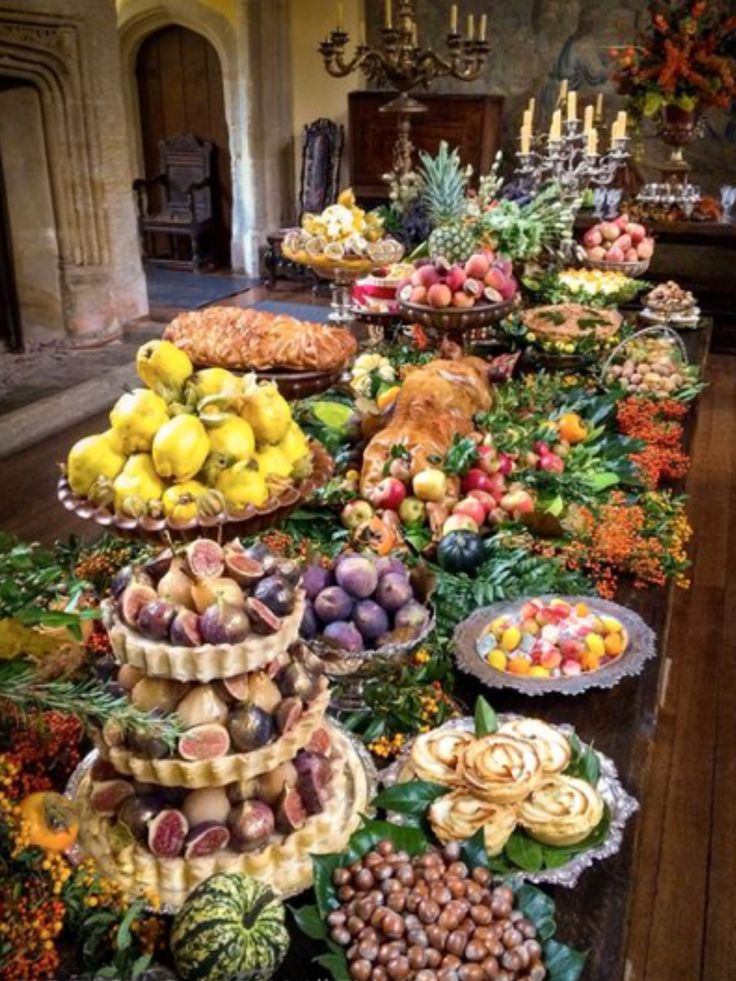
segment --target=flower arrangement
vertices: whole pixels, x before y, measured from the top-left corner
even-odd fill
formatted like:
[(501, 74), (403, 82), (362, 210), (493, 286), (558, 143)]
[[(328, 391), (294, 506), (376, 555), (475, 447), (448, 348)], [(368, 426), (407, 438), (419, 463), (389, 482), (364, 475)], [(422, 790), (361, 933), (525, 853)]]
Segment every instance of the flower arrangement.
[(621, 92), (629, 97), (631, 107), (644, 116), (652, 116), (665, 106), (674, 105), (686, 112), (714, 105), (727, 109), (736, 95), (736, 60), (731, 53), (736, 35), (736, 15), (723, 17), (718, 6), (699, 0), (693, 3), (680, 0), (653, 0), (650, 4), (651, 26), (649, 31), (640, 35), (635, 44), (611, 49), (610, 53), (617, 65), (614, 76)]

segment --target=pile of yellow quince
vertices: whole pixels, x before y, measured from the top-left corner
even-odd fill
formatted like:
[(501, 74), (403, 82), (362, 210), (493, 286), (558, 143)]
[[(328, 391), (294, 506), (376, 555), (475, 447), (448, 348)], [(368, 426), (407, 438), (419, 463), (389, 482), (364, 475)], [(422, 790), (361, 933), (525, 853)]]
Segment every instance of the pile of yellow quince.
[(195, 371), (188, 355), (169, 342), (154, 340), (142, 346), (137, 353), (136, 368), (146, 388), (136, 388), (120, 397), (110, 412), (110, 428), (103, 433), (88, 436), (75, 443), (68, 455), (66, 471), (71, 491), (100, 505), (113, 507), (117, 514), (133, 517), (164, 515), (176, 522), (187, 522), (201, 515), (241, 510), (248, 505), (263, 507), (269, 498), (311, 471), (311, 453), (304, 433), (292, 418), (290, 407), (273, 383), (257, 382), (255, 375), (237, 376), (219, 367)]
[(318, 215), (306, 212), (302, 217), (302, 229), (309, 234), (322, 238), (327, 243), (342, 243), (346, 245), (358, 236), (369, 242), (378, 241), (383, 235), (383, 220), (377, 212), (368, 212), (358, 207), (352, 188), (347, 188), (340, 193), (336, 203), (327, 207)]

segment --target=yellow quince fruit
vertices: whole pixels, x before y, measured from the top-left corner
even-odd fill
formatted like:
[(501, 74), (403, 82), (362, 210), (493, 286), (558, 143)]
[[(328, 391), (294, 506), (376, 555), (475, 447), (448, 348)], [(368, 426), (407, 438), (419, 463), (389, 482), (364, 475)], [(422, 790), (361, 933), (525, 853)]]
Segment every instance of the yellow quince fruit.
[(138, 516), (148, 512), (151, 502), (160, 502), (166, 486), (156, 471), (151, 455), (147, 453), (137, 453), (129, 457), (122, 471), (113, 482), (114, 497), (113, 503), (116, 513)]
[(157, 432), (152, 445), (152, 455), (156, 471), (160, 477), (180, 482), (190, 480), (198, 473), (208, 455), (210, 448), (210, 442), (203, 424), (196, 416), (182, 414), (171, 419)]
[(283, 439), (277, 444), (277, 448), (292, 465), (304, 458), (309, 456), (310, 452), (308, 441), (304, 433), (296, 422), (292, 420)]
[[(228, 398), (235, 399), (242, 393), (242, 382), (240, 378), (224, 368), (214, 367), (200, 370), (194, 373), (186, 382), (184, 394), (186, 404), (193, 407), (197, 407), (201, 414), (206, 414), (222, 411), (213, 397), (222, 398), (224, 403)], [(213, 398), (213, 402), (209, 405), (199, 407), (203, 400)]]
[(168, 421), (169, 415), (165, 401), (154, 392), (148, 389), (140, 388), (125, 394), (118, 399), (110, 413), (109, 419), (113, 430), (117, 436), (122, 451), (127, 454), (149, 451), (154, 437), (159, 428)]
[(271, 476), (286, 478), (290, 476), (293, 468), (291, 462), (283, 452), (279, 446), (272, 446), (268, 445), (256, 452), (255, 457), (259, 470), (265, 479)]
[(161, 340), (152, 340), (140, 347), (136, 356), (136, 369), (144, 384), (167, 401), (175, 401), (180, 399), (184, 385), (193, 372), (193, 365), (187, 354), (169, 341)]
[(217, 480), (216, 489), (223, 494), (228, 509), (233, 510), (241, 509), (251, 504), (257, 507), (263, 507), (268, 500), (269, 492), (264, 476), (251, 463), (239, 462), (221, 472)]
[(208, 493), (208, 489), (203, 484), (196, 480), (191, 480), (172, 485), (163, 492), (163, 507), (164, 515), (177, 522), (187, 522), (196, 518), (199, 513), (199, 499)]
[(225, 460), (224, 466), (237, 462), (251, 460), (255, 449), (255, 437), (251, 425), (244, 419), (238, 416), (232, 415), (226, 418), (224, 422), (210, 426), (208, 430), (211, 452), (220, 456)]
[(341, 191), (337, 199), (337, 204), (341, 205), (347, 208), (351, 208), (355, 205), (356, 201), (354, 193), (351, 187), (347, 187)]
[(66, 467), (68, 480), (73, 493), (86, 497), (94, 482), (101, 478), (111, 481), (119, 474), (125, 464), (125, 456), (110, 431), (104, 433), (87, 436), (76, 442), (69, 451)]
[(267, 382), (252, 387), (245, 392), (241, 416), (251, 425), (257, 442), (275, 444), (280, 442), (286, 434), (291, 421), (290, 407), (273, 383)]

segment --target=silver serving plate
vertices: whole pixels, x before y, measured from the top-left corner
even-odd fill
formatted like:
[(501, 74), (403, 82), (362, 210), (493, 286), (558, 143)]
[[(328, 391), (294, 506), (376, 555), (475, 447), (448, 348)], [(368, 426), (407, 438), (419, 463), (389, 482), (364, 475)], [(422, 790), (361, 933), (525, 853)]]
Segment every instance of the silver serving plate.
[[(600, 765), (600, 774), (597, 789), (610, 811), (610, 824), (608, 836), (601, 844), (577, 855), (569, 863), (554, 869), (546, 869), (535, 873), (520, 871), (505, 878), (515, 881), (523, 881), (539, 884), (543, 883), (571, 888), (575, 886), (582, 873), (596, 862), (612, 856), (620, 850), (625, 826), (630, 817), (638, 810), (638, 802), (622, 787), (614, 762), (608, 757), (596, 750)], [(399, 782), (399, 776), (407, 764), (414, 738), (406, 743), (396, 760), (389, 766), (379, 773), (379, 779), (384, 786), (391, 786)], [(474, 720), (469, 717), (450, 720), (439, 727), (440, 731), (457, 729), (474, 733)], [(499, 724), (524, 717), (517, 714), (506, 713), (498, 716)], [(574, 728), (566, 723), (554, 726), (569, 737), (575, 733)], [(402, 824), (402, 815), (391, 814), (388, 819), (397, 824)], [(581, 747), (586, 748), (587, 744), (581, 742)]]
[[(349, 731), (336, 719), (329, 717), (328, 721), (330, 726), (338, 731), (350, 744), (365, 771), (365, 777), (368, 790), (368, 801), (372, 800), (377, 791), (379, 776), (371, 755), (361, 740), (353, 733)], [(76, 798), (81, 784), (99, 755), (96, 749), (91, 751), (82, 759), (71, 775), (64, 791), (64, 796), (73, 802)], [(86, 858), (80, 843), (76, 842), (66, 854), (70, 862), (74, 865), (80, 864)], [(149, 906), (145, 907), (148, 912), (173, 915), (178, 911), (176, 907), (163, 903), (157, 910)], [(301, 893), (302, 889), (281, 894), (280, 898), (285, 900)]]
[(499, 602), (476, 611), (456, 627), (453, 637), (453, 653), (458, 666), (467, 673), (473, 674), (491, 688), (509, 688), (532, 696), (552, 693), (574, 695), (593, 688), (612, 688), (624, 678), (640, 674), (646, 662), (657, 655), (657, 635), (636, 613), (615, 603), (589, 596), (563, 597), (541, 596), (542, 601), (558, 597), (572, 604), (583, 602), (594, 612), (615, 617), (622, 623), (628, 635), (628, 645), (624, 653), (597, 670), (585, 672), (577, 676), (562, 676), (554, 678), (530, 678), (493, 668), (477, 650), (477, 641), (487, 623), (503, 614), (516, 614), (527, 599)]

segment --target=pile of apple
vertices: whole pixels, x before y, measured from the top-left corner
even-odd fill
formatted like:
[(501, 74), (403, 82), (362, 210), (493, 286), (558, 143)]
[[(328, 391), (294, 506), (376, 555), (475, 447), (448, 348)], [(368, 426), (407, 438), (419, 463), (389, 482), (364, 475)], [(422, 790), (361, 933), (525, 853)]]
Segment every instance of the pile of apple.
[(470, 308), (476, 305), (497, 304), (515, 297), (519, 285), (513, 275), (511, 261), (497, 256), (492, 250), (487, 249), (470, 256), (464, 264), (457, 263), (453, 264), (442, 258), (436, 261), (420, 260), (411, 276), (399, 286), (397, 295), (402, 302), (439, 308)]
[(599, 222), (586, 231), (583, 238), (583, 243), (587, 257), (593, 261), (614, 263), (647, 261), (652, 257), (654, 249), (654, 240), (650, 237), (642, 224), (629, 220), (629, 215), (623, 214), (614, 220)]

